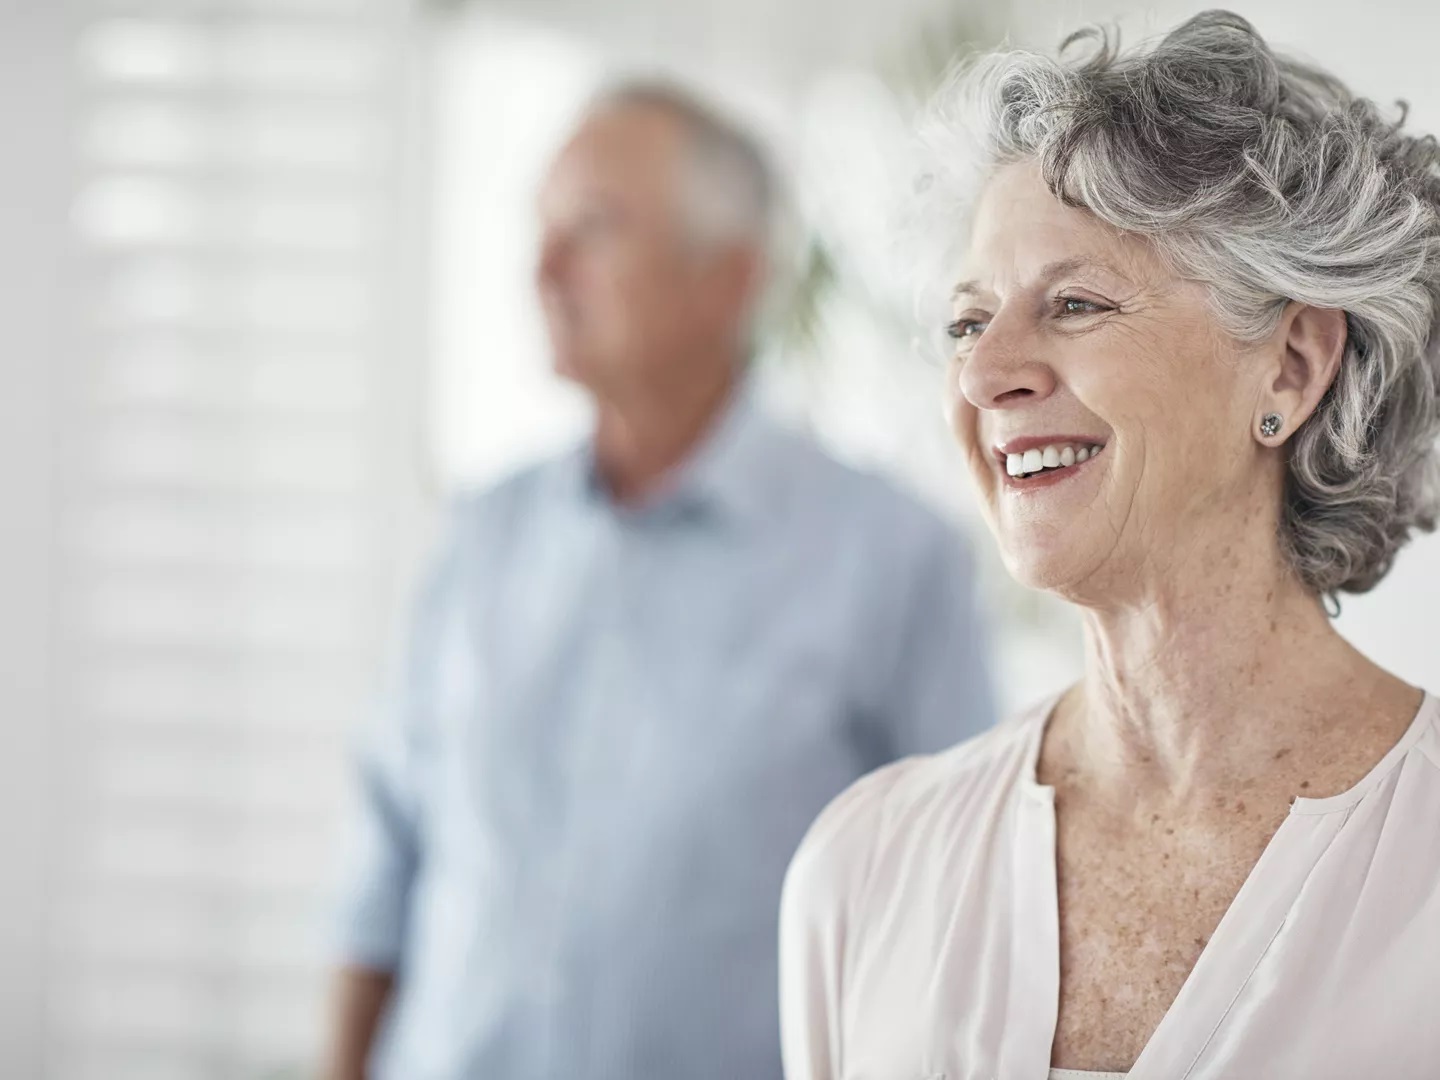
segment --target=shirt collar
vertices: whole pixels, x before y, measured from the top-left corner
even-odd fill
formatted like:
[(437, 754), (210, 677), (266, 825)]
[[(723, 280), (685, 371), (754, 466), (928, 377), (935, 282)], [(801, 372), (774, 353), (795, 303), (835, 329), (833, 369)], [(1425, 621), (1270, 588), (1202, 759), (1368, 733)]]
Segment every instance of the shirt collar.
[(753, 387), (747, 383), (738, 389), (714, 427), (688, 459), (678, 467), (675, 484), (661, 500), (672, 499), (713, 510), (742, 522), (765, 512), (767, 484), (777, 463), (773, 447), (768, 444), (769, 426), (757, 401)]
[(638, 508), (615, 509), (596, 477), (592, 447), (588, 442), (578, 449), (574, 479), (583, 499), (638, 520), (659, 520), (694, 514), (713, 514), (743, 523), (763, 514), (766, 505), (765, 494), (774, 462), (766, 444), (771, 427), (757, 401), (753, 386), (747, 382), (739, 386), (688, 458), (675, 467), (660, 493)]

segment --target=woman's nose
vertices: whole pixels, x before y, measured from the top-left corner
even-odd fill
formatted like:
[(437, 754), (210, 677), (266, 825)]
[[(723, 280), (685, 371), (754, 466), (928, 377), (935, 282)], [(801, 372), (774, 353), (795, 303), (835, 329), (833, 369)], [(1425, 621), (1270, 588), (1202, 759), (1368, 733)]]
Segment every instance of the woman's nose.
[(959, 389), (965, 399), (976, 408), (990, 410), (1010, 408), (1042, 400), (1054, 392), (1056, 381), (1052, 368), (1038, 357), (1033, 338), (1004, 318), (1003, 314), (993, 319), (966, 354), (960, 356)]

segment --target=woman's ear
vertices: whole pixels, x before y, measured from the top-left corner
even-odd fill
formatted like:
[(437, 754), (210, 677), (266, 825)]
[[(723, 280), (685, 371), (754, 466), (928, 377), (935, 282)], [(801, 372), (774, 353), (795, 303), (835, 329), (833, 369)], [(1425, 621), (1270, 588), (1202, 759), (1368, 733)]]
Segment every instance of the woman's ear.
[(1313, 413), (1335, 379), (1347, 343), (1348, 329), (1344, 310), (1323, 308), (1292, 302), (1285, 310), (1275, 338), (1280, 347), (1276, 356), (1276, 363), (1267, 377), (1252, 426), (1264, 443), (1275, 445), (1284, 442)]

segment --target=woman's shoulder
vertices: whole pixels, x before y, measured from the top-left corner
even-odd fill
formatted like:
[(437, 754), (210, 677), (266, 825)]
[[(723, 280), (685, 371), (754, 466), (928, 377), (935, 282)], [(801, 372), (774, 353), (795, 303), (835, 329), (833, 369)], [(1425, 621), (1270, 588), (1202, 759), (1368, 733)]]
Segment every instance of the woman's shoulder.
[(983, 843), (984, 823), (998, 820), (993, 811), (1033, 776), (1034, 753), (1042, 727), (1054, 704), (1053, 698), (1018, 713), (990, 730), (942, 752), (903, 758), (863, 776), (833, 800), (815, 820), (793, 858), (786, 884), (786, 893), (823, 904), (862, 892), (877, 854), (898, 844), (921, 850), (951, 843), (959, 836), (967, 842)]

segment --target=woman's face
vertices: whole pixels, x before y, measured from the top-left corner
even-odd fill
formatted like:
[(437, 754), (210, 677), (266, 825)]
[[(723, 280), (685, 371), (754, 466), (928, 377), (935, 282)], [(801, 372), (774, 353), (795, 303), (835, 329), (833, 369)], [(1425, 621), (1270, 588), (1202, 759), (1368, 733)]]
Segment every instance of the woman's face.
[(979, 201), (970, 246), (953, 303), (954, 354), (947, 381), (952, 421), (1007, 565), (1019, 581), (1080, 600), (1103, 602), (1143, 595), (1152, 579), (1183, 571), (1214, 573), (1238, 559), (1230, 542), (1259, 526), (1271, 530), (1279, 493), (1277, 473), (1260, 468), (1250, 423), (1260, 397), (1261, 369), (1215, 325), (1202, 286), (1175, 277), (1142, 238), (1116, 231), (1084, 211), (1064, 206), (1048, 191), (1033, 164), (1016, 164), (996, 172)]

